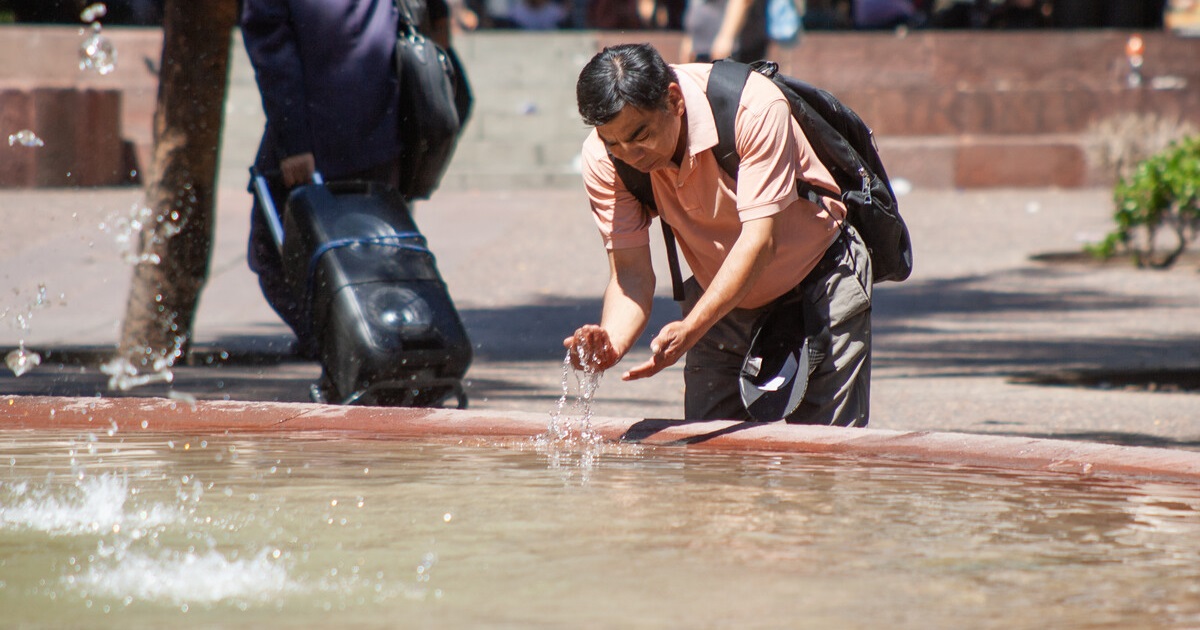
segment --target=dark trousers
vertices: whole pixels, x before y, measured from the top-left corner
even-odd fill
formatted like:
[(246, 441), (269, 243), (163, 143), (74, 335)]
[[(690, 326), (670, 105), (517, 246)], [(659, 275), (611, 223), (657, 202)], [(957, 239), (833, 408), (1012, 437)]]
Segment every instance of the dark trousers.
[[(823, 321), (818, 325), (821, 346), (828, 348), (827, 354), (810, 377), (803, 401), (795, 412), (785, 420), (790, 423), (854, 426), (866, 426), (869, 414), (871, 328), (870, 320), (872, 275), (869, 254), (858, 233), (847, 225), (841, 239), (845, 245), (836, 264), (829, 271), (807, 279), (795, 289)], [(769, 305), (755, 309), (735, 309), (715, 325), (687, 355), (685, 362), (685, 418), (751, 420), (742, 401), (738, 385), (743, 361), (752, 340), (755, 326)], [(685, 285), (684, 315), (693, 308), (703, 291), (693, 277)]]

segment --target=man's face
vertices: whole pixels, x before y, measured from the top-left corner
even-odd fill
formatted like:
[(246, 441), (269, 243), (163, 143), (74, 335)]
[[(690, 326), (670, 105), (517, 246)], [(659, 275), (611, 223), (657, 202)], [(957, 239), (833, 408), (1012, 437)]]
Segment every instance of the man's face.
[(600, 137), (613, 156), (640, 171), (647, 172), (665, 167), (673, 163), (678, 164), (686, 146), (683, 122), (684, 108), (682, 93), (677, 83), (672, 83), (668, 89), (666, 109), (658, 108), (650, 110), (627, 106), (611, 121), (596, 128)]

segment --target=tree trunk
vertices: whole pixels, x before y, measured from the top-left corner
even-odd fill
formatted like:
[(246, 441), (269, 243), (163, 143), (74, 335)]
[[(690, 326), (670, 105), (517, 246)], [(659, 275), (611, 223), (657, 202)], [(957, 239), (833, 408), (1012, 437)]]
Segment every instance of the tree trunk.
[(231, 31), (236, 22), (237, 0), (167, 0), (164, 11), (164, 36), (154, 128), (154, 158), (146, 188), (145, 204), (150, 217), (141, 228), (139, 261), (135, 267), (125, 313), (117, 359), (127, 376), (159, 374), (170, 380), (169, 368), (188, 351), (200, 293), (206, 281), (211, 257), (219, 145), (228, 72)]

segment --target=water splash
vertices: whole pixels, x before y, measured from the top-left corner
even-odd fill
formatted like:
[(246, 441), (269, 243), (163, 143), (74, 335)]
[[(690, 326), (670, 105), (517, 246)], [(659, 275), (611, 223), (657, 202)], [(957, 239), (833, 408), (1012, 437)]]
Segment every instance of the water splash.
[[(147, 250), (152, 250), (153, 246), (161, 244), (181, 233), (188, 222), (177, 209), (161, 214), (141, 203), (134, 203), (128, 212), (122, 215), (111, 215), (99, 224), (99, 229), (113, 238), (124, 261), (130, 264), (148, 263), (156, 265), (161, 263), (161, 257)], [(180, 196), (187, 196), (188, 201), (195, 202), (195, 195), (191, 192), (191, 185), (187, 184)], [(146, 247), (142, 247), (140, 241), (143, 238), (147, 239)]]
[[(174, 381), (173, 367), (184, 354), (183, 349), (189, 338), (184, 334), (177, 334), (173, 339), (171, 348), (160, 349), (144, 346), (132, 355), (119, 355), (100, 366), (100, 372), (109, 375), (108, 388), (123, 391), (127, 391), (135, 387), (157, 382), (170, 383)], [(177, 313), (170, 313), (166, 319), (166, 323), (173, 332), (178, 332), (179, 327), (176, 321)], [(160, 303), (162, 296), (156, 297)]]
[(5, 363), (17, 378), (22, 376), (41, 364), (42, 358), (38, 353), (26, 350), (23, 340), (19, 347), (9, 352), (5, 357)]
[[(18, 348), (11, 351), (5, 356), (5, 363), (15, 376), (19, 377), (27, 373), (41, 364), (43, 358), (37, 353), (26, 349), (24, 339), (30, 332), (34, 311), (46, 308), (50, 303), (47, 294), (47, 289), (44, 283), (38, 283), (35, 299), (22, 311), (14, 315), (16, 325), (22, 333)], [(6, 309), (0, 314), (0, 318), (8, 317), (10, 311)], [(13, 290), (18, 296), (21, 291)]]
[(38, 283), (37, 292), (34, 304), (34, 308), (45, 308), (48, 304), (47, 289), (44, 283)]
[(114, 71), (117, 63), (117, 53), (115, 45), (108, 37), (102, 34), (102, 28), (100, 22), (92, 22), (91, 34), (81, 43), (79, 51), (80, 55), (79, 67), (81, 71), (94, 71), (102, 75), (108, 75)]
[(20, 146), (33, 148), (42, 147), (45, 145), (44, 141), (31, 130), (25, 129), (8, 136), (8, 142), (9, 146), (14, 146), (19, 144)]
[[(64, 476), (47, 475), (45, 482), (0, 483), (0, 529), (42, 532), (54, 537), (99, 536), (94, 552), (70, 559), (61, 585), (76, 591), (90, 603), (93, 598), (122, 600), (127, 606), (137, 599), (179, 604), (210, 604), (227, 600), (238, 602), (270, 602), (285, 594), (308, 590), (289, 577), (290, 555), (270, 546), (239, 558), (239, 550), (228, 551), (213, 549), (211, 540), (207, 549), (190, 546), (185, 550), (162, 549), (160, 534), (181, 525), (191, 530), (197, 522), (188, 503), (200, 502), (197, 481), (186, 495), (177, 496), (177, 502), (138, 501), (139, 489), (131, 483), (129, 474), (111, 472), (86, 476), (87, 464), (76, 463), (74, 441), (68, 455), (72, 456), (71, 482), (63, 483)], [(88, 442), (88, 454), (93, 454), (94, 443)], [(188, 490), (182, 481), (179, 493)]]
[(182, 606), (189, 604), (212, 604), (226, 600), (268, 602), (276, 600), (279, 596), (307, 590), (289, 577), (288, 569), (278, 558), (278, 550), (264, 549), (251, 558), (228, 557), (217, 550), (199, 551), (165, 551), (155, 555), (140, 551), (131, 551), (120, 545), (108, 548), (101, 541), (96, 560), (78, 577), (68, 576), (64, 579), (69, 585), (82, 590), (85, 597), (109, 597), (130, 603), (135, 600), (168, 602)]
[(0, 527), (40, 531), (55, 535), (81, 535), (119, 531), (123, 529), (133, 537), (139, 531), (177, 521), (180, 515), (167, 506), (157, 504), (133, 514), (126, 513), (126, 504), (137, 490), (131, 489), (127, 476), (113, 473), (105, 473), (98, 476), (84, 477), (65, 489), (55, 487), (51, 484), (31, 486), (28, 482), (0, 485)]
[(186, 337), (176, 337), (175, 347), (164, 355), (159, 355), (151, 348), (144, 348), (147, 358), (142, 365), (150, 369), (144, 372), (138, 364), (126, 357), (119, 356), (101, 365), (99, 370), (110, 377), (107, 386), (110, 390), (127, 391), (131, 389), (152, 383), (170, 383), (174, 381), (173, 365), (178, 358), (182, 356), (182, 346)]
[[(162, 257), (152, 252), (159, 245), (180, 234), (187, 222), (179, 210), (158, 212), (142, 203), (134, 203), (127, 213), (107, 216), (99, 225), (99, 229), (112, 237), (124, 261), (132, 265), (143, 264), (159, 265)], [(145, 346), (136, 357), (117, 357), (101, 366), (100, 371), (109, 376), (108, 389), (127, 391), (135, 387), (158, 382), (171, 383), (175, 379), (171, 369), (183, 354), (182, 348), (187, 342), (187, 335), (176, 335), (173, 347), (163, 352)], [(176, 204), (181, 206), (184, 200), (192, 202), (196, 199), (192, 184), (186, 183), (178, 194), (180, 201)], [(165, 323), (172, 332), (178, 332), (177, 314), (170, 313)], [(155, 297), (161, 313), (163, 295)], [(190, 405), (194, 401), (185, 399)]]
[[(591, 443), (598, 442), (600, 438), (591, 428), (590, 423), (593, 414), (592, 403), (604, 372), (590, 367), (589, 362), (579, 361), (586, 366), (583, 370), (574, 370), (569, 349), (563, 361), (561, 385), (563, 392), (558, 401), (556, 409), (551, 412), (551, 418), (546, 437), (549, 441)], [(575, 395), (571, 394), (570, 377), (573, 373), (576, 382)]]
[[(538, 450), (547, 456), (550, 468), (565, 469), (569, 474), (575, 470), (581, 471), (584, 483), (604, 447), (601, 436), (592, 429), (591, 422), (593, 415), (592, 403), (604, 372), (590, 367), (580, 370), (573, 369), (571, 353), (569, 349), (563, 361), (561, 385), (563, 392), (551, 414), (547, 432), (536, 439), (535, 444)], [(576, 386), (574, 395), (571, 390), (571, 378), (573, 374)], [(591, 366), (590, 362), (579, 360), (580, 365)]]
[(136, 264), (147, 261), (155, 265), (162, 261), (155, 255), (146, 255), (138, 252), (138, 239), (144, 226), (153, 220), (154, 214), (152, 209), (139, 203), (134, 203), (126, 214), (109, 217), (99, 224), (99, 229), (112, 237), (125, 263)]

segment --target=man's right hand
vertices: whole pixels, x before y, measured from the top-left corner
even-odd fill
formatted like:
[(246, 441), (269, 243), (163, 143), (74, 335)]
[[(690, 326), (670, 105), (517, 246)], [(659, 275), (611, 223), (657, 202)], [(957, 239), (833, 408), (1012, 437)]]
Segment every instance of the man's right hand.
[(315, 159), (311, 152), (286, 157), (280, 163), (280, 168), (285, 186), (291, 188), (303, 184), (311, 183), (315, 172)]
[(608, 332), (600, 326), (592, 324), (580, 327), (572, 336), (565, 339), (563, 343), (564, 347), (568, 349), (571, 363), (575, 369), (587, 372), (601, 372), (616, 364), (621, 358), (620, 353), (613, 347)]

